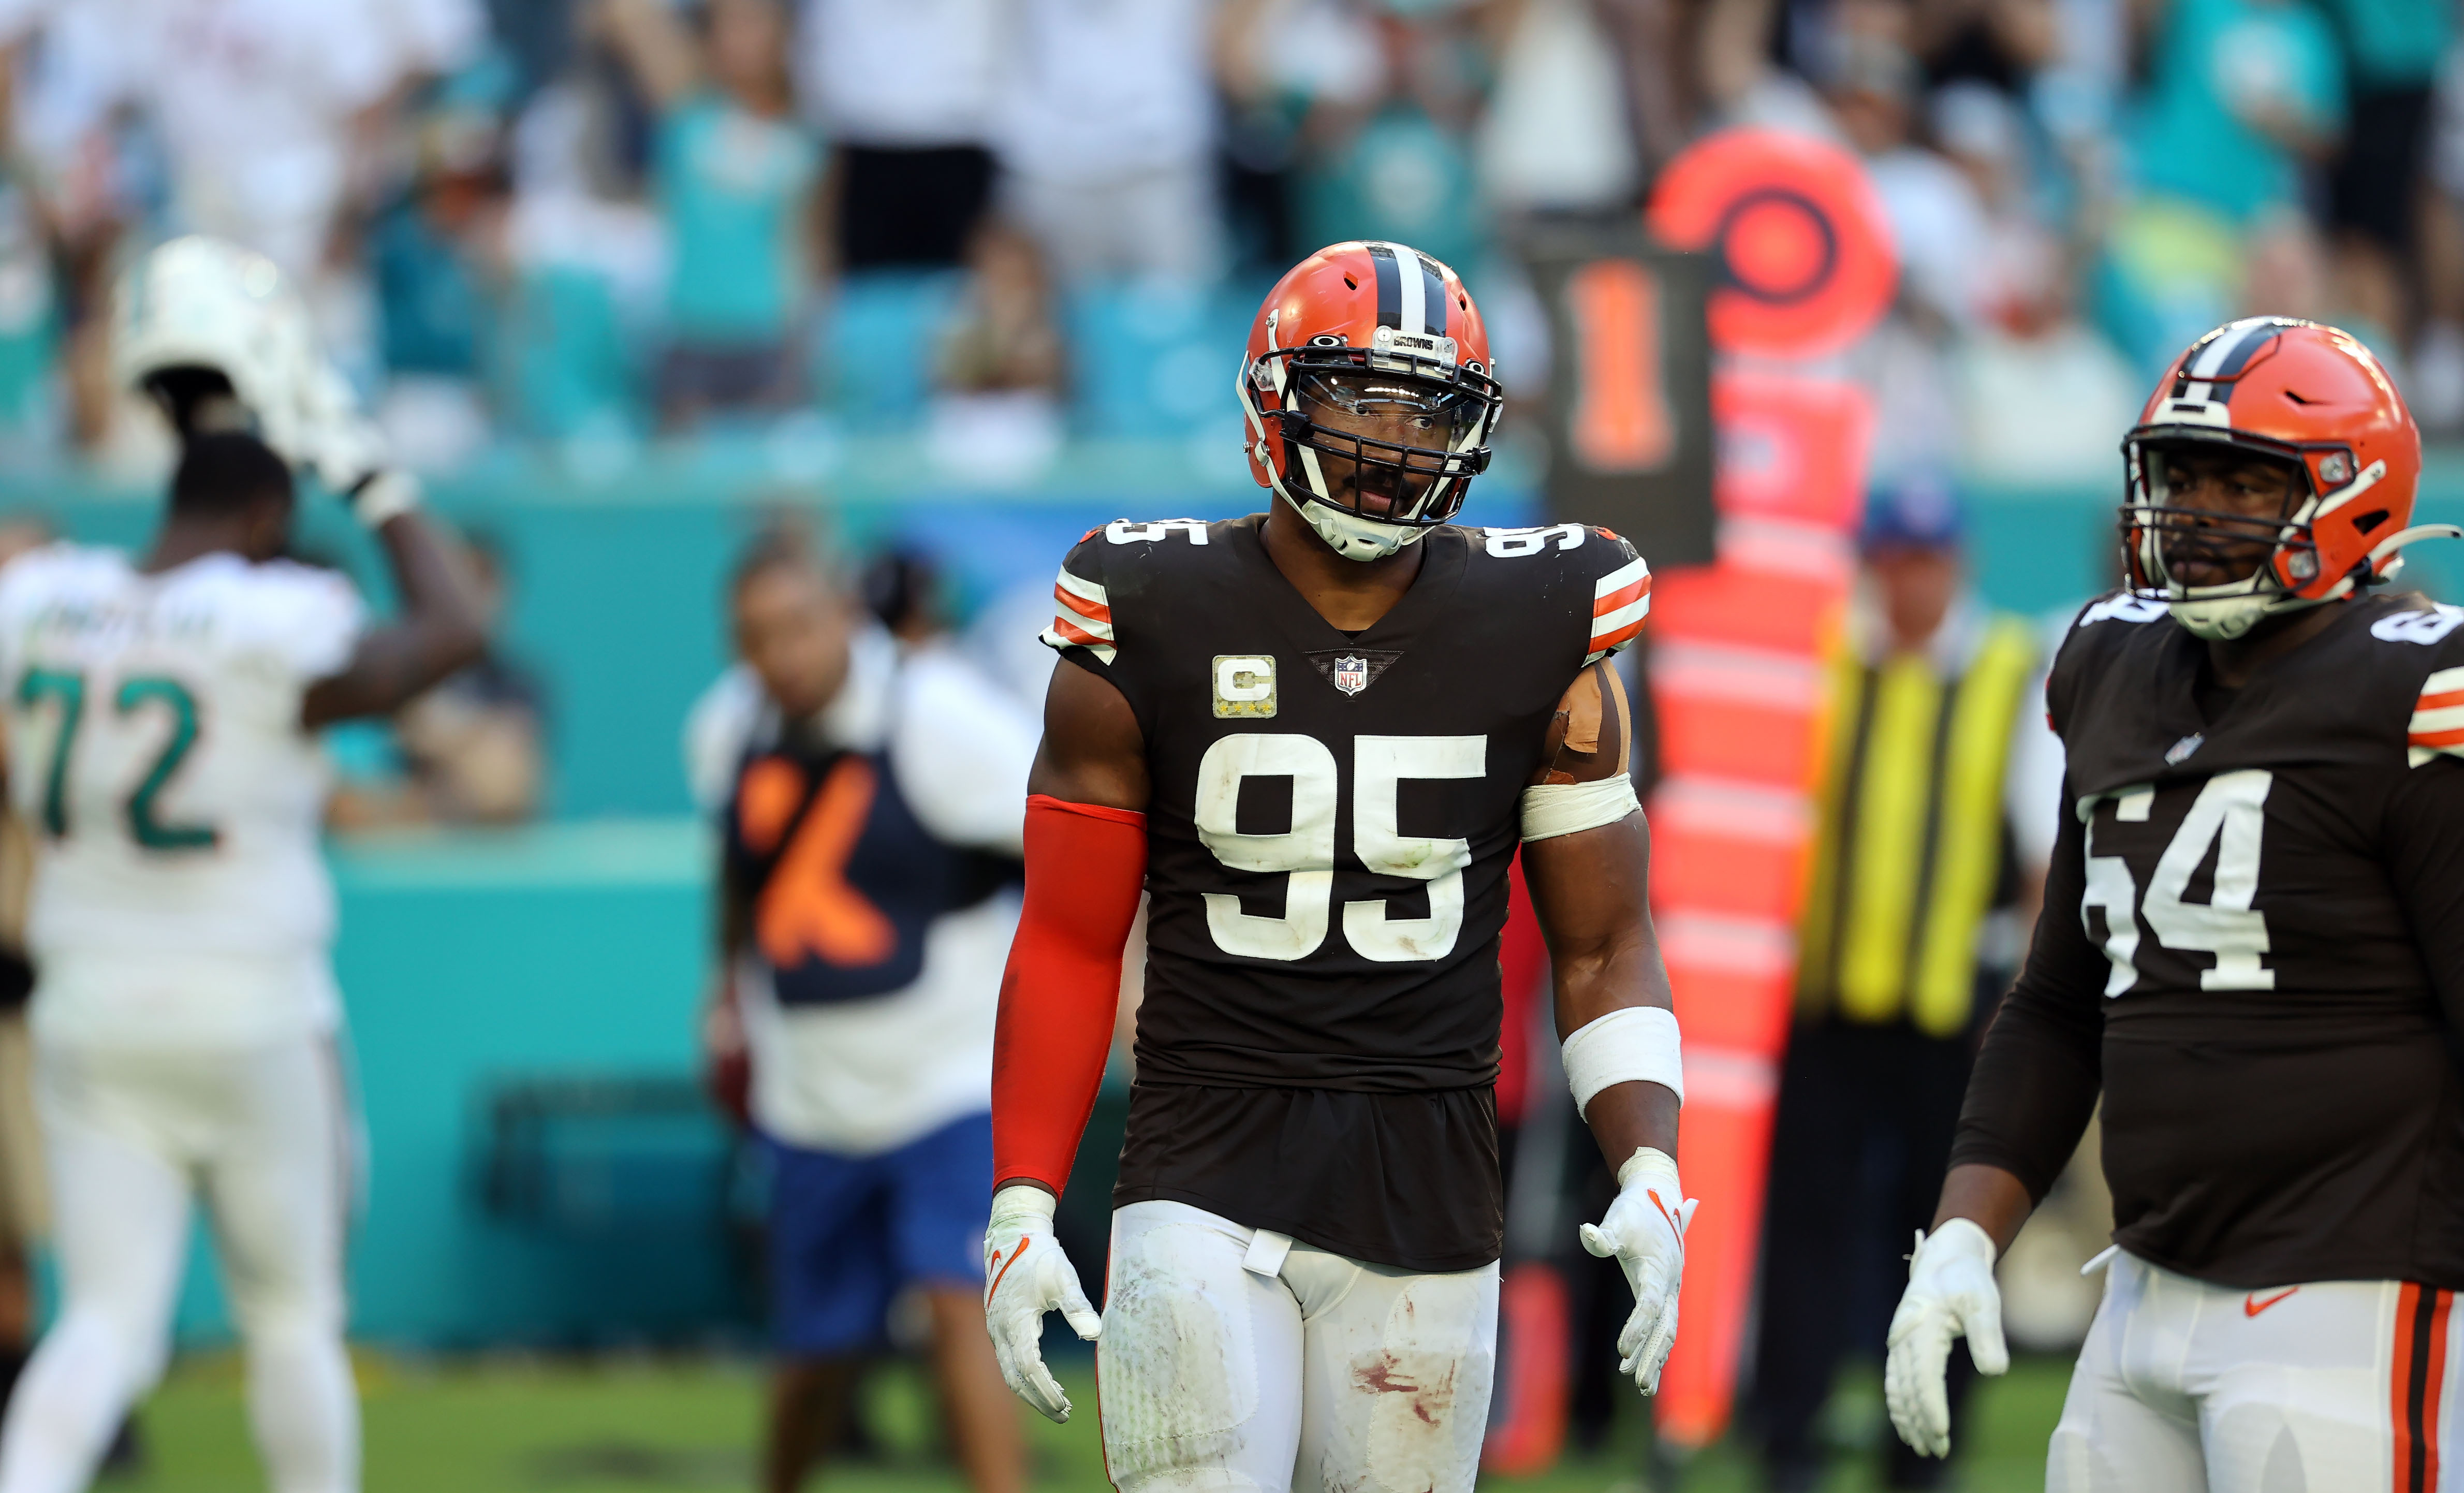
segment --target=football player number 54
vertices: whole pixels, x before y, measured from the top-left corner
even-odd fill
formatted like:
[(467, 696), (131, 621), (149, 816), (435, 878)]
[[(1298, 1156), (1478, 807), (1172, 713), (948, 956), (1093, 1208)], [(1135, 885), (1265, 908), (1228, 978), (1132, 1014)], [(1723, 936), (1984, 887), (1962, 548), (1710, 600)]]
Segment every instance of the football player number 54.
[[(1208, 749), (1199, 767), (1195, 817), (1199, 838), (1221, 864), (1234, 870), (1288, 875), (1281, 915), (1244, 912), (1238, 894), (1206, 893), (1208, 928), (1225, 954), (1285, 961), (1306, 958), (1325, 942), (1331, 921), (1337, 796), (1342, 782), (1334, 755), (1322, 741), (1306, 735), (1252, 733), (1224, 736)], [(1398, 785), (1405, 779), (1478, 779), (1485, 773), (1485, 736), (1360, 736), (1355, 737), (1352, 769), (1353, 853), (1369, 872), (1427, 882), (1428, 917), (1393, 917), (1383, 898), (1345, 903), (1342, 934), (1355, 952), (1372, 960), (1397, 962), (1441, 958), (1452, 951), (1463, 925), (1463, 870), (1471, 862), (1467, 840), (1402, 835), (1397, 828)], [(1292, 785), (1289, 828), (1282, 832), (1243, 834), (1237, 824), (1242, 782), (1251, 777), (1288, 778)]]
[[(2102, 911), (2107, 930), (2103, 945), (2112, 966), (2104, 992), (2109, 997), (2121, 996), (2137, 984), (2141, 919), (2166, 949), (2212, 954), (2213, 967), (2199, 972), (2202, 990), (2273, 990), (2275, 972), (2261, 960), (2271, 944), (2264, 915), (2253, 907), (2258, 884), (2265, 801), (2273, 779), (2270, 771), (2250, 768), (2209, 778), (2155, 867), (2143, 903), (2125, 859), (2095, 854), (2093, 823), (2088, 826), (2082, 919), (2092, 911)], [(2123, 823), (2147, 821), (2154, 801), (2153, 790), (2142, 788), (2116, 796), (2116, 819)], [(2183, 899), (2192, 876), (2212, 852), (2214, 868), (2211, 900), (2203, 904)]]

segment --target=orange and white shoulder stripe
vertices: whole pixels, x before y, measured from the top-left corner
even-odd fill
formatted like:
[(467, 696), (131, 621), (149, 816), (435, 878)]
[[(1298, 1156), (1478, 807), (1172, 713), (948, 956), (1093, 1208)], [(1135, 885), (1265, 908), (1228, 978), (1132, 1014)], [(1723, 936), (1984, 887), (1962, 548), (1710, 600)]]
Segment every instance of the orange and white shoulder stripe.
[(2409, 764), (2416, 767), (2441, 754), (2464, 757), (2464, 668), (2451, 668), (2432, 672), (2425, 682), (2409, 723), (2408, 740)]
[(1639, 558), (1605, 576), (1596, 584), (1587, 666), (1625, 646), (1639, 633), (1649, 611), (1650, 574), (1645, 561)]
[(1043, 642), (1056, 648), (1073, 646), (1088, 648), (1101, 663), (1109, 666), (1116, 655), (1112, 619), (1105, 586), (1076, 576), (1063, 568), (1059, 573), (1054, 593), (1057, 604), (1054, 623), (1040, 635)]

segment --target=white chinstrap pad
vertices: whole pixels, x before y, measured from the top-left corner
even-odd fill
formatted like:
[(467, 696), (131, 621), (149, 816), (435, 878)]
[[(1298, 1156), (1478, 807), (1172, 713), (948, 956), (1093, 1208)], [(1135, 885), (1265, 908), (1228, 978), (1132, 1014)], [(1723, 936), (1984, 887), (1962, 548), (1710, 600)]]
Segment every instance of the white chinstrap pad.
[(1563, 1041), (1562, 1062), (1579, 1114), (1586, 1109), (1590, 1099), (1606, 1087), (1627, 1081), (1658, 1082), (1683, 1100), (1683, 1070), (1680, 1031), (1674, 1013), (1661, 1007), (1625, 1007), (1590, 1021)]
[(1617, 822), (1641, 808), (1629, 777), (1622, 774), (1594, 782), (1528, 786), (1521, 799), (1521, 835), (1526, 843), (1575, 833)]

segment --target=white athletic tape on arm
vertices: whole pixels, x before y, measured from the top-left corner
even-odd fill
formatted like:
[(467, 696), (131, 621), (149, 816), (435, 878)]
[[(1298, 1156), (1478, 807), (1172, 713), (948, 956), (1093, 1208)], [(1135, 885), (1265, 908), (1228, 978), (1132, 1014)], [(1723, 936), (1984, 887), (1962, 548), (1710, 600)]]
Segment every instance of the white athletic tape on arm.
[(422, 498), (422, 488), (417, 478), (397, 471), (385, 471), (371, 475), (352, 496), (350, 503), (352, 513), (369, 531), (380, 529), (393, 518), (419, 508)]
[(1640, 1147), (1617, 1169), (1617, 1179), (1620, 1190), (1630, 1189), (1639, 1182), (1661, 1181), (1669, 1197), (1683, 1200), (1683, 1188), (1673, 1157), (1654, 1148)]
[(1592, 1097), (1606, 1087), (1627, 1081), (1656, 1082), (1667, 1087), (1683, 1101), (1682, 1047), (1678, 1023), (1671, 1010), (1643, 1006), (1617, 1009), (1580, 1027), (1563, 1042), (1563, 1065), (1580, 1115)]
[(1630, 779), (1622, 773), (1609, 779), (1584, 783), (1532, 785), (1523, 792), (1521, 811), (1522, 840), (1529, 842), (1566, 835), (1618, 822), (1640, 807)]

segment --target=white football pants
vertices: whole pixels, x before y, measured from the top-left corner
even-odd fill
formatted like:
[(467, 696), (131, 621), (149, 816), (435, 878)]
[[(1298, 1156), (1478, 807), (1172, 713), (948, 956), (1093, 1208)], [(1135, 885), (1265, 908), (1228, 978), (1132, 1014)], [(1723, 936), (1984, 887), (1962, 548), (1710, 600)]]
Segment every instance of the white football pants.
[(1115, 1211), (1098, 1365), (1101, 1421), (1109, 1476), (1120, 1493), (1196, 1493), (1236, 1489), (1301, 1493), (1472, 1493), (1485, 1432), (1494, 1370), (1499, 1277), (1496, 1263), (1461, 1273), (1415, 1274), (1350, 1260), (1176, 1202), (1147, 1200)]
[(2049, 1450), (2048, 1493), (2429, 1493), (2464, 1488), (2464, 1428), (2455, 1410), (2456, 1346), (2449, 1292), (2398, 1282), (2332, 1282), (2249, 1291), (2200, 1283), (2123, 1253), (2116, 1256)]
[(63, 1307), (19, 1379), (0, 1433), (0, 1493), (76, 1493), (86, 1486), (124, 1415), (163, 1373), (187, 1248), (192, 1188), (203, 1197), (215, 1236), (229, 1300), (246, 1346), (251, 1423), (275, 1493), (350, 1493), (359, 1486), (359, 1413), (344, 1341), (343, 1255), (351, 1131), (333, 1043), (320, 1036), (235, 1050), (132, 1049), (36, 1043), (35, 1091), (54, 1193)]

